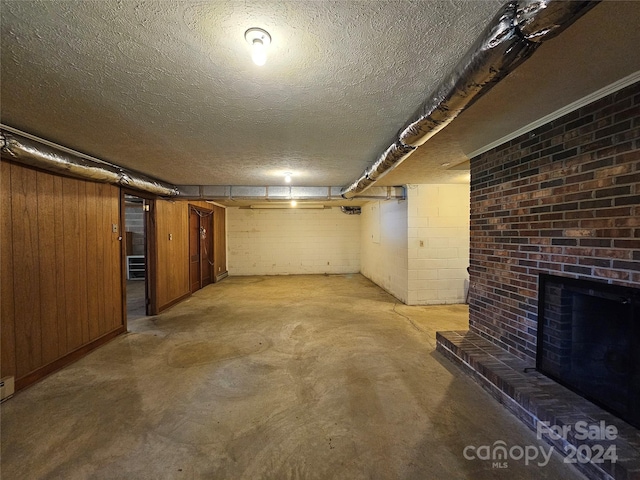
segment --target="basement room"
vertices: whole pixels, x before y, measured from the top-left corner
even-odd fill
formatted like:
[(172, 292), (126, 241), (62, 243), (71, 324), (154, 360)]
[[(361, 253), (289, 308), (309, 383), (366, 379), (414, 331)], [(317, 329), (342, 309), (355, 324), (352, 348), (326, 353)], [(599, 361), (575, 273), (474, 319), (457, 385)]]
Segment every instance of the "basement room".
[(640, 28), (640, 1), (539, 0), (242, 0), (2, 0), (0, 7), (0, 211), (0, 473), (6, 479), (541, 479), (640, 480)]

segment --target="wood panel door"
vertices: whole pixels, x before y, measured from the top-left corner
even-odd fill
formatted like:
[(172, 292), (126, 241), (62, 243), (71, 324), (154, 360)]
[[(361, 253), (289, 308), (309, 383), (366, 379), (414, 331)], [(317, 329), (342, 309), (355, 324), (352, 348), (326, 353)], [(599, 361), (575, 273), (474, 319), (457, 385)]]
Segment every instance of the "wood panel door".
[(190, 287), (191, 294), (196, 291), (213, 282), (213, 212), (191, 206), (190, 208), (189, 225)]
[(190, 264), (189, 268), (190, 276), (190, 288), (191, 294), (201, 288), (201, 272), (200, 249), (200, 218), (197, 209), (190, 207), (189, 226), (189, 252)]
[(200, 256), (201, 262), (200, 266), (201, 278), (201, 288), (213, 282), (213, 216), (213, 212), (201, 214), (200, 219), (200, 236), (201, 240), (200, 245), (201, 249)]

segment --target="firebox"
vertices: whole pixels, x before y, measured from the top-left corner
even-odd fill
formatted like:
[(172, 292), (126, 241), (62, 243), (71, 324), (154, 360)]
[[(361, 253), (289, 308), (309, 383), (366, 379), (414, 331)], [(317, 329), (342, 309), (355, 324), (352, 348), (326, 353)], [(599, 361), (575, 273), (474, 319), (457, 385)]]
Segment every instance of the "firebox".
[(539, 278), (537, 368), (542, 373), (640, 429), (640, 289), (613, 285), (595, 281), (541, 274)]

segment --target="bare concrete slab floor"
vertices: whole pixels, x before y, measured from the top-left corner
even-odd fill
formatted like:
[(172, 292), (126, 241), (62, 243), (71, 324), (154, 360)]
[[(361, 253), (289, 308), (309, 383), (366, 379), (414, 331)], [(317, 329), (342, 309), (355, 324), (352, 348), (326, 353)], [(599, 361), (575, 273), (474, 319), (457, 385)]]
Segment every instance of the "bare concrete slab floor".
[(555, 454), (544, 467), (542, 456), (525, 465), (525, 459), (509, 459), (496, 469), (490, 461), (465, 459), (465, 446), (483, 447), (502, 441), (509, 447), (549, 448), (470, 379), (435, 350), (435, 331), (467, 329), (467, 306), (406, 307), (360, 275), (334, 276), (238, 277), (207, 287), (160, 316), (138, 320), (135, 329), (2, 404), (2, 479), (15, 479), (401, 479), (563, 479), (584, 478)]
[(128, 280), (126, 283), (127, 316), (128, 322), (130, 322), (146, 316), (145, 280)]

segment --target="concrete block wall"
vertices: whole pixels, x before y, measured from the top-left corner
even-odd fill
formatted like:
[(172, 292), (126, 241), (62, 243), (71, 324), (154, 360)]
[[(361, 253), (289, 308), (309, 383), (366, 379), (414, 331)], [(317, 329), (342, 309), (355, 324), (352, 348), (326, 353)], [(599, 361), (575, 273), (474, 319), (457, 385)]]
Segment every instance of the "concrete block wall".
[(361, 254), (360, 272), (375, 283), (389, 292), (404, 303), (408, 301), (408, 283), (407, 205), (406, 201), (391, 200), (383, 202), (370, 202), (362, 207)]
[(328, 274), (358, 273), (360, 269), (360, 216), (343, 214), (339, 208), (323, 209), (251, 209), (227, 208), (228, 268), (230, 275), (251, 275)]
[(439, 185), (408, 185), (408, 304), (416, 305), (464, 303), (468, 284), (469, 248), (469, 184), (443, 184)]
[(229, 254), (228, 266), (230, 275), (253, 275), (355, 273), (359, 272), (406, 304), (419, 305), (464, 303), (468, 281), (467, 268), (469, 264), (469, 185), (413, 185), (408, 188), (408, 200), (371, 201), (362, 207), (362, 215), (344, 215), (339, 209), (311, 210), (296, 209), (266, 210), (229, 208), (227, 229)]

